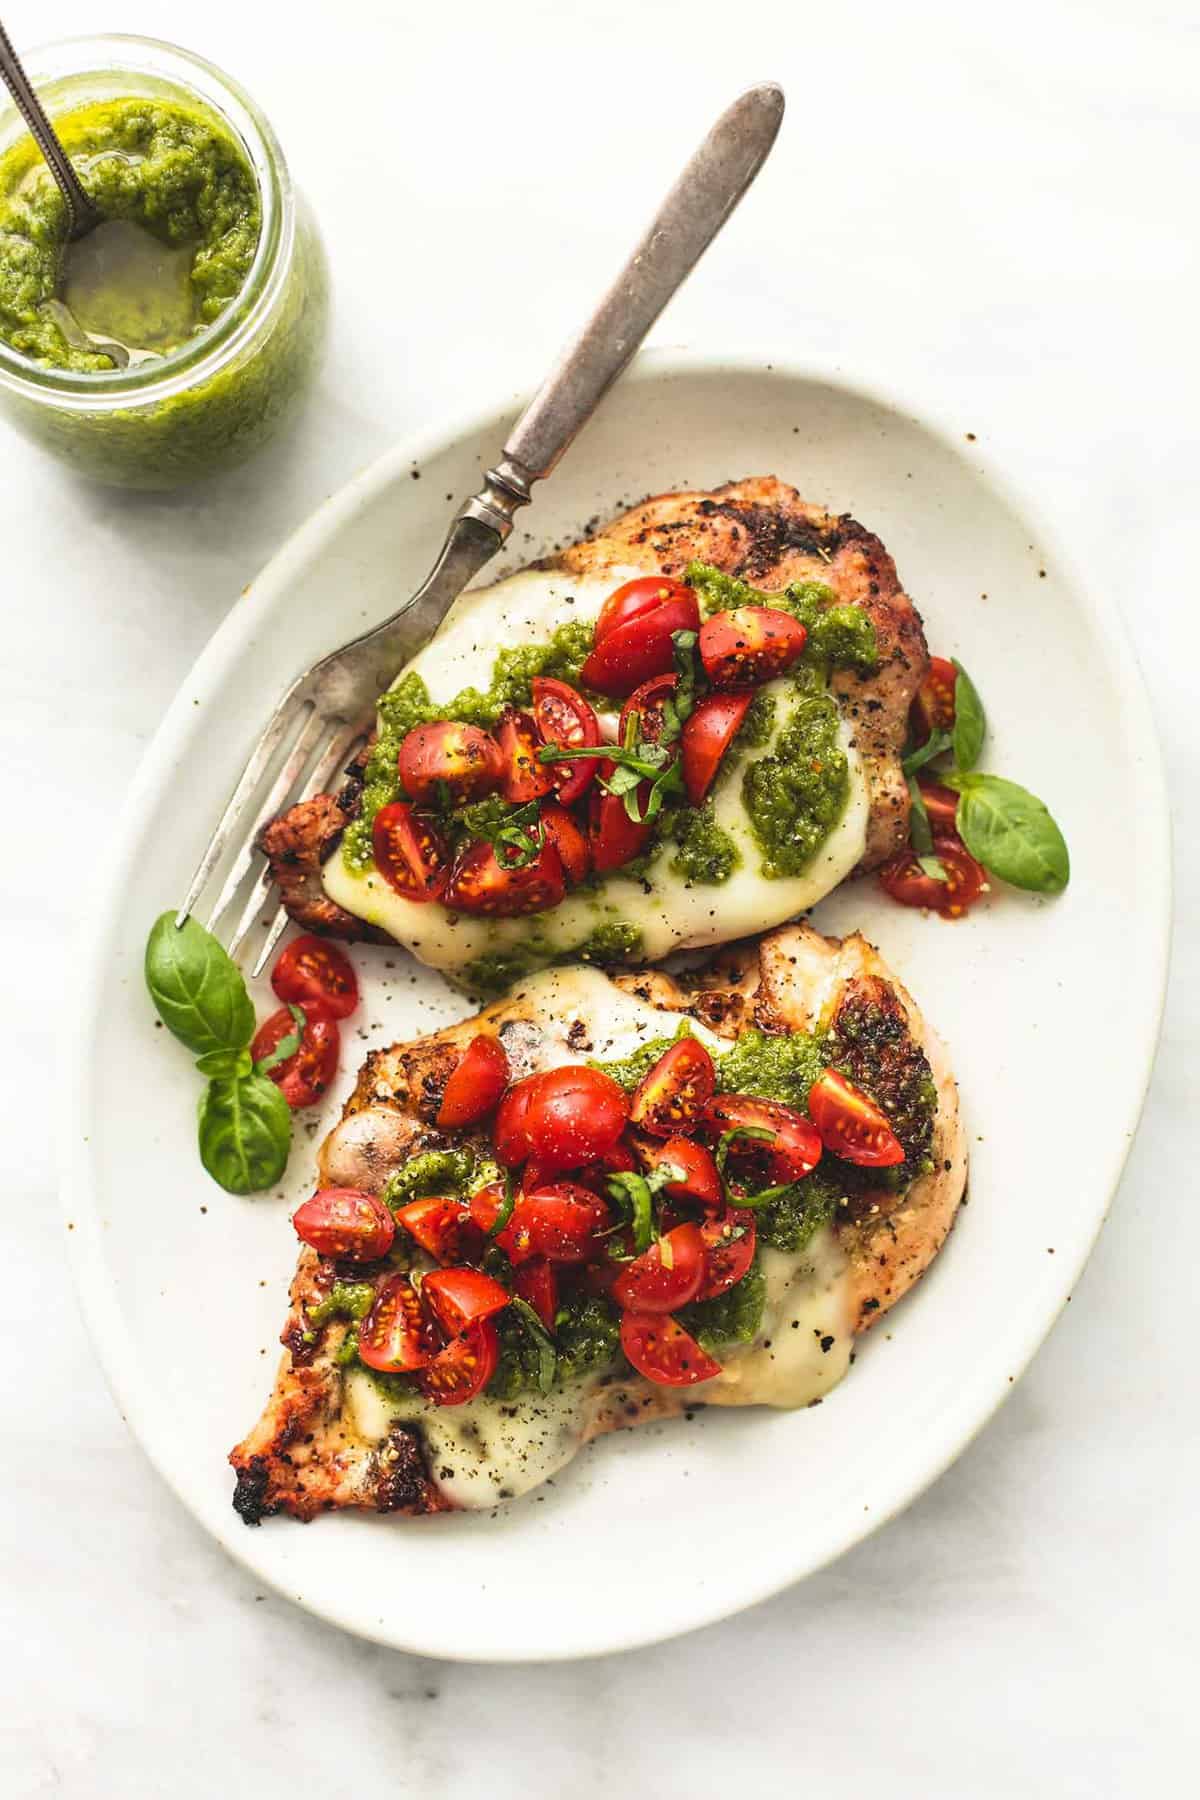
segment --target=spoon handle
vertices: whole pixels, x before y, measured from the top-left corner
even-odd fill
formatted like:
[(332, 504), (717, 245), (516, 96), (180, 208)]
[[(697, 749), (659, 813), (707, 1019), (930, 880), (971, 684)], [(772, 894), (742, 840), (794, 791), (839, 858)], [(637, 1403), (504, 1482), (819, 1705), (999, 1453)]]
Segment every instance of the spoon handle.
[(50, 169), (66, 203), (70, 220), (70, 237), (79, 237), (99, 223), (101, 216), (83, 188), (67, 155), (14, 49), (2, 22), (0, 22), (0, 74)]

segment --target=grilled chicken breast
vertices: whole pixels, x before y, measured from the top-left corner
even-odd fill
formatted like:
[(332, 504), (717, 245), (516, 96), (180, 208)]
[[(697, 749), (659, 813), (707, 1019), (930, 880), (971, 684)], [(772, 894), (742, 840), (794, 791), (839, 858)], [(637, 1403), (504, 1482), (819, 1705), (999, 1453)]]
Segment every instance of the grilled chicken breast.
[(726, 951), (706, 969), (683, 980), (655, 971), (608, 976), (588, 968), (546, 970), (480, 1015), (419, 1041), (373, 1053), (319, 1157), (320, 1183), (379, 1191), (412, 1156), (456, 1141), (433, 1124), (447, 1077), (470, 1039), (482, 1028), (501, 1037), (514, 1079), (561, 1063), (620, 1058), (686, 1020), (717, 1057), (743, 1034), (830, 1031), (839, 1044), (838, 1063), (896, 1115), (916, 1087), (925, 1095), (927, 1132), (920, 1169), (898, 1191), (861, 1184), (799, 1253), (760, 1250), (766, 1281), (766, 1310), (756, 1339), (729, 1352), (719, 1377), (688, 1388), (661, 1387), (625, 1370), (604, 1370), (550, 1393), (503, 1404), (485, 1395), (460, 1408), (436, 1408), (417, 1398), (396, 1408), (343, 1353), (350, 1322), (334, 1317), (314, 1328), (311, 1315), (339, 1279), (364, 1277), (303, 1248), (292, 1287), (276, 1387), (258, 1424), (230, 1455), (238, 1477), (234, 1505), (249, 1524), (280, 1511), (304, 1521), (336, 1506), (413, 1514), (492, 1505), (549, 1477), (594, 1436), (705, 1404), (798, 1406), (819, 1399), (848, 1369), (853, 1338), (876, 1322), (920, 1277), (945, 1241), (964, 1189), (967, 1157), (954, 1084), (943, 1049), (911, 998), (862, 936), (831, 940), (800, 924)]
[[(535, 564), (533, 568), (588, 583), (611, 574), (613, 586), (641, 573), (681, 577), (691, 561), (701, 561), (770, 593), (796, 582), (819, 581), (834, 591), (840, 602), (862, 607), (875, 628), (879, 659), (870, 672), (838, 671), (831, 682), (846, 724), (848, 746), (860, 763), (866, 786), (865, 829), (847, 860), (865, 870), (878, 866), (906, 840), (909, 800), (899, 761), (909, 708), (929, 664), (921, 618), (899, 582), (894, 562), (878, 538), (846, 514), (838, 517), (804, 501), (795, 489), (772, 477), (755, 477), (707, 492), (682, 492), (653, 497), (625, 512), (587, 539)], [(322, 872), (359, 807), (365, 753), (351, 768), (339, 794), (321, 794), (290, 809), (266, 827), (260, 841), (290, 916), (303, 927), (348, 939), (385, 939), (388, 934), (347, 910), (328, 894)], [(719, 928), (682, 934), (686, 943), (720, 942)], [(786, 918), (813, 901), (806, 899), (781, 911)], [(497, 598), (518, 575), (488, 591)], [(836, 872), (823, 891), (837, 884)]]

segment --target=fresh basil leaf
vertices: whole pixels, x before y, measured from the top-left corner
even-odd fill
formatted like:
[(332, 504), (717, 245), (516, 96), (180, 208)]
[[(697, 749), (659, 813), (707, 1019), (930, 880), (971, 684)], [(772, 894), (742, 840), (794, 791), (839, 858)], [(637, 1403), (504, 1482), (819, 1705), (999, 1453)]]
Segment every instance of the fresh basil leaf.
[(906, 775), (914, 773), (952, 747), (952, 733), (937, 728), (924, 745), (905, 756), (902, 762), (902, 769)]
[[(289, 1002), (288, 1007), (293, 1019), (294, 1030), (281, 1039), (273, 1051), (252, 1066), (258, 1075), (265, 1075), (295, 1055), (300, 1048), (307, 1020), (303, 1011), (297, 1003)], [(202, 1070), (203, 1073), (217, 1074), (216, 1070)], [(247, 1073), (248, 1069), (237, 1072)]]
[(532, 1306), (520, 1296), (514, 1295), (509, 1302), (514, 1313), (533, 1341), (538, 1355), (537, 1383), (541, 1394), (548, 1394), (553, 1386), (557, 1364), (557, 1350), (553, 1339), (540, 1317)]
[(983, 749), (986, 733), (986, 722), (982, 702), (978, 692), (962, 665), (954, 658), (957, 677), (955, 688), (955, 715), (952, 738), (955, 765), (959, 772), (967, 772), (975, 768)]
[(196, 1059), (196, 1068), (204, 1077), (233, 1079), (250, 1074), (254, 1067), (248, 1050), (222, 1050), (208, 1052)]
[(153, 926), (146, 947), (144, 967), (147, 989), (163, 1023), (197, 1057), (217, 1051), (239, 1051), (249, 1044), (255, 1029), (255, 1014), (242, 975), (217, 939), (191, 918), (176, 929), (174, 912), (164, 912)]
[(946, 882), (948, 878), (944, 865), (936, 854), (919, 854), (916, 860), (923, 873), (931, 878), (941, 882)]
[(279, 1088), (264, 1076), (253, 1074), (235, 1079), (210, 1080), (200, 1103), (198, 1136), (201, 1161), (209, 1174), (227, 1191), (240, 1195), (271, 1188), (284, 1172), (290, 1148), (292, 1124), (290, 1109)]
[(1063, 835), (1044, 803), (1018, 784), (990, 774), (970, 773), (952, 776), (950, 782), (961, 794), (956, 818), (959, 832), (970, 853), (994, 875), (1018, 888), (1048, 894), (1061, 892), (1069, 882), (1069, 853)]
[(918, 856), (931, 855), (933, 850), (932, 832), (927, 810), (919, 785), (914, 776), (910, 775), (906, 777), (911, 804), (910, 808), (909, 837), (913, 850)]
[(499, 1236), (510, 1222), (515, 1205), (516, 1185), (511, 1172), (506, 1172), (504, 1179), (504, 1196), (492, 1225), (488, 1229), (486, 1236), (489, 1240), (493, 1240)]
[[(633, 1246), (636, 1253), (640, 1254), (648, 1248), (653, 1234), (653, 1217), (652, 1194), (657, 1189), (650, 1187), (657, 1170), (648, 1177), (632, 1172), (611, 1173), (607, 1178), (606, 1187), (611, 1198), (627, 1207), (631, 1216)], [(665, 1185), (665, 1180), (658, 1180), (656, 1188)]]

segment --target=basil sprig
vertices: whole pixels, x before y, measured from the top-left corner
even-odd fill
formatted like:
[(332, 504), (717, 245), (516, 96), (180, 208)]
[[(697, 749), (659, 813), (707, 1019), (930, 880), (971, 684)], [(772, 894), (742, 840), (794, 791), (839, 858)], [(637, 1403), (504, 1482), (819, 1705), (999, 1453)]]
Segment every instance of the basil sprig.
[(936, 856), (927, 812), (915, 778), (917, 771), (949, 752), (954, 756), (951, 768), (935, 770), (938, 780), (959, 794), (955, 826), (969, 853), (994, 876), (1023, 890), (1048, 894), (1060, 893), (1070, 881), (1070, 859), (1063, 833), (1042, 801), (1018, 783), (976, 769), (986, 738), (986, 718), (979, 692), (961, 664), (955, 659), (955, 717), (952, 730), (935, 729), (926, 743), (905, 756), (902, 765), (911, 796), (910, 841), (921, 868), (936, 879), (945, 880), (945, 870)]
[(661, 1162), (647, 1174), (623, 1171), (610, 1174), (606, 1179), (607, 1194), (628, 1214), (627, 1221), (632, 1227), (632, 1241), (635, 1254), (642, 1254), (648, 1249), (655, 1233), (653, 1197), (669, 1184), (683, 1179), (683, 1171), (670, 1162)]
[(513, 1315), (521, 1324), (532, 1341), (538, 1358), (537, 1383), (539, 1390), (544, 1396), (553, 1389), (557, 1364), (557, 1350), (554, 1340), (535, 1309), (521, 1296), (513, 1295), (509, 1302)]
[(265, 1073), (298, 1050), (306, 1020), (300, 1007), (291, 1008), (296, 1027), (256, 1069), (248, 1051), (255, 1027), (254, 1009), (240, 972), (218, 941), (192, 918), (177, 929), (173, 912), (166, 912), (157, 919), (147, 942), (144, 967), (147, 989), (163, 1023), (196, 1057), (198, 1071), (209, 1079), (199, 1107), (198, 1142), (202, 1166), (224, 1189), (239, 1195), (273, 1187), (286, 1167), (291, 1142), (292, 1114), (281, 1092)]

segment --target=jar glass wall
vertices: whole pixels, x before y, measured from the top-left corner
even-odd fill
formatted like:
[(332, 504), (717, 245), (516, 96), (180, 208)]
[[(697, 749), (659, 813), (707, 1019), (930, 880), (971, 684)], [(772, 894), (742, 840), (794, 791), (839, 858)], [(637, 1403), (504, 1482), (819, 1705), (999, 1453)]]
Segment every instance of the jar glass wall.
[[(175, 349), (120, 368), (68, 369), (34, 359), (0, 337), (0, 406), (13, 424), (82, 474), (119, 485), (162, 490), (236, 465), (276, 434), (294, 415), (319, 366), (326, 333), (329, 284), (323, 248), (308, 210), (293, 188), (281, 149), (267, 120), (238, 85), (203, 59), (156, 40), (122, 36), (70, 40), (29, 54), (25, 66), (52, 118), (61, 121), (70, 145), (70, 116), (106, 103), (136, 100), (199, 115), (238, 147), (257, 185), (261, 221), (257, 245), (242, 285), (215, 318)], [(0, 118), (0, 172), (20, 168), (31, 139), (12, 108)]]

